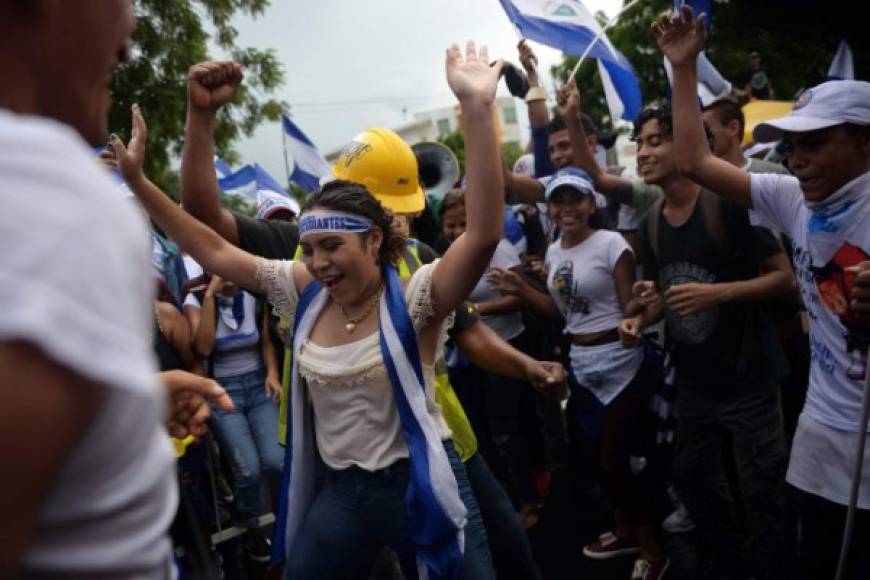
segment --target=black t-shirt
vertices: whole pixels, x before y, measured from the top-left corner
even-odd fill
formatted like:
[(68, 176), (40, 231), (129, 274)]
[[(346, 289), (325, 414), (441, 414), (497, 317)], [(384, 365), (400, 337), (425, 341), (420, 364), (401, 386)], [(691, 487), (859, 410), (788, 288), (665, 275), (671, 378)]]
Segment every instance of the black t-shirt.
[(298, 227), (294, 224), (283, 221), (263, 221), (251, 218), (240, 213), (233, 212), (236, 221), (240, 248), (252, 254), (261, 256), (267, 259), (282, 259), (289, 260), (294, 258), (299, 239)]
[[(698, 395), (724, 397), (754, 386), (775, 385), (789, 370), (773, 325), (762, 304), (732, 303), (712, 307), (688, 316), (680, 317), (665, 308), (666, 331), (673, 348), (674, 364), (683, 382), (697, 388), (693, 389)], [(663, 294), (672, 286), (684, 283), (718, 283), (749, 279), (757, 275), (759, 263), (783, 249), (767, 229), (750, 226), (747, 210), (722, 200), (720, 213), (729, 239), (728, 248), (718, 245), (709, 233), (699, 203), (686, 223), (679, 227), (672, 227), (660, 213), (658, 250), (655, 254), (651, 251), (646, 219), (640, 224), (640, 254), (646, 278), (656, 281)]]

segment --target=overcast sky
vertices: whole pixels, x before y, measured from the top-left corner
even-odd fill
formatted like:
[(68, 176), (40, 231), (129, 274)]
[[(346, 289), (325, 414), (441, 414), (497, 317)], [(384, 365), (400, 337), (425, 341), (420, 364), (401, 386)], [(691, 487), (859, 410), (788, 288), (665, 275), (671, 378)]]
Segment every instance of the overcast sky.
[[(265, 14), (257, 19), (237, 18), (234, 23), (239, 31), (238, 45), (275, 49), (286, 73), (286, 84), (276, 95), (290, 104), (294, 121), (324, 153), (342, 145), (363, 129), (372, 126), (396, 127), (413, 120), (413, 113), (454, 103), (445, 79), (444, 50), (452, 41), (463, 45), (469, 38), (488, 45), (491, 58), (501, 57), (518, 64), (515, 32), (497, 0), (273, 0)], [(282, 183), (286, 181), (279, 123), (264, 123), (253, 137), (238, 144), (243, 162), (259, 162)], [(585, 0), (584, 4), (593, 13), (601, 9), (610, 17), (619, 10), (622, 0)], [(543, 72), (560, 60), (560, 52), (534, 44)], [(525, 121), (525, 109), (518, 105), (518, 115)], [(499, 93), (508, 94), (502, 85)]]

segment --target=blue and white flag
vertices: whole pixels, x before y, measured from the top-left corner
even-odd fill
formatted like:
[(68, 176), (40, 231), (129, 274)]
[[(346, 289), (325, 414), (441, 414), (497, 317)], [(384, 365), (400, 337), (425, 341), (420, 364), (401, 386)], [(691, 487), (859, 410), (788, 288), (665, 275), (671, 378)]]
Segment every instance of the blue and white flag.
[(232, 170), (227, 162), (215, 155), (214, 158), (214, 166), (217, 178), (220, 179), (227, 177), (234, 172)]
[[(601, 31), (601, 27), (594, 17), (579, 0), (499, 0), (510, 19), (524, 37), (560, 50), (567, 54), (581, 56)], [(603, 33), (588, 53), (589, 57), (597, 59), (609, 110), (613, 119), (633, 120), (641, 110), (642, 100), (639, 84), (632, 65), (611, 43)]]
[(243, 195), (255, 201), (259, 200), (258, 191), (268, 191), (287, 196), (288, 194), (275, 179), (257, 163), (246, 165), (227, 176), (218, 180), (219, 187), (224, 194), (231, 195)]
[[(707, 58), (704, 52), (700, 52), (697, 61), (698, 95), (702, 107), (706, 107), (718, 100), (730, 96), (732, 92), (732, 84), (723, 77)], [(667, 76), (670, 85), (673, 86), (673, 71), (672, 66), (667, 57), (663, 57)]]
[(826, 80), (854, 80), (854, 64), (851, 50), (845, 39), (841, 39), (837, 50), (829, 69)]
[(321, 178), (332, 175), (329, 164), (320, 153), (316, 147), (307, 137), (289, 118), (286, 114), (282, 114), (283, 133), (288, 166), (293, 167), (288, 178), (295, 182), (307, 191), (313, 191), (319, 188)]

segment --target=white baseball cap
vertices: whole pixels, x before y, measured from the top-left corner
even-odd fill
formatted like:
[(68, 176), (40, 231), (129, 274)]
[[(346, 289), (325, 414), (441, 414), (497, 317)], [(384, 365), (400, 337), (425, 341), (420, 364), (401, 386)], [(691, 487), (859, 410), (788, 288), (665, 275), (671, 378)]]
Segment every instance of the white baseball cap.
[(282, 210), (289, 211), (298, 216), (301, 211), (300, 204), (295, 200), (285, 196), (270, 191), (261, 190), (257, 191), (258, 201), (256, 216), (258, 220), (267, 220), (276, 212)]
[(782, 139), (785, 132), (808, 132), (847, 123), (863, 126), (870, 124), (870, 81), (835, 80), (823, 83), (807, 90), (799, 95), (789, 115), (758, 124), (753, 131), (753, 137), (756, 142), (770, 142)]
[(529, 177), (535, 177), (534, 172), (534, 154), (530, 153), (526, 153), (517, 159), (513, 167), (513, 173), (514, 173)]
[(545, 186), (545, 199), (549, 201), (553, 193), (558, 189), (562, 187), (568, 187), (585, 194), (592, 196), (599, 208), (603, 208), (607, 206), (607, 199), (601, 194), (595, 191), (594, 186), (588, 173), (578, 168), (570, 166), (559, 169), (547, 182)]

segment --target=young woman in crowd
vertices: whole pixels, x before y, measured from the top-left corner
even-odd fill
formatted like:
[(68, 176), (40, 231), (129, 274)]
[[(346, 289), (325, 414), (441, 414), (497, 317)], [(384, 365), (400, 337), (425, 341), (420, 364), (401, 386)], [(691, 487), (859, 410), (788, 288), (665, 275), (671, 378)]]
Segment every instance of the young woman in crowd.
[(642, 351), (637, 345), (623, 345), (618, 328), (626, 316), (632, 314), (632, 286), (635, 280), (635, 257), (621, 234), (602, 229), (592, 184), (581, 170), (565, 167), (548, 183), (545, 193), (550, 212), (562, 236), (548, 248), (546, 259), (548, 294), (538, 291), (511, 270), (495, 269), (490, 277), (496, 287), (506, 294), (520, 297), (528, 306), (541, 313), (565, 319), (565, 331), (572, 339), (570, 354), (572, 395), (569, 410), (575, 414), (585, 438), (583, 446), (599, 469), (603, 487), (610, 503), (616, 528), (584, 548), (584, 555), (594, 559), (604, 559), (622, 555), (639, 554), (633, 578), (659, 578), (669, 564), (653, 530), (642, 489), (630, 469), (631, 446), (642, 419), (648, 397), (641, 373)]
[[(480, 434), (488, 433), (490, 442), (500, 456), (487, 459), (497, 465), (503, 464), (520, 506), (520, 517), (525, 529), (534, 526), (538, 520), (538, 498), (529, 445), (520, 429), (522, 421), (520, 410), (534, 404), (533, 393), (524, 382), (488, 373), (470, 363), (450, 374), (457, 378), (456, 388), (466, 410), (470, 415), (476, 432)], [(520, 351), (527, 351), (521, 311), (523, 304), (517, 296), (503, 295), (489, 286), (486, 277), (482, 276), (467, 299), (482, 317), (482, 321), (502, 338)], [(466, 231), (466, 193), (458, 188), (445, 195), (440, 208), (443, 236), (449, 247)], [(522, 264), (519, 253), (511, 241), (501, 238), (489, 266), (520, 271)]]
[(223, 386), (232, 399), (236, 409), (229, 413), (214, 408), (211, 423), (223, 456), (231, 472), (234, 500), (240, 525), (251, 531), (245, 539), (249, 557), (259, 561), (270, 561), (270, 552), (267, 542), (259, 533), (259, 517), (263, 511), (261, 503), (261, 483), (265, 476), (273, 503), (278, 500), (284, 453), (278, 442), (278, 400), (281, 392), (280, 385), (275, 379), (277, 362), (267, 334), (261, 332), (264, 315), (254, 296), (218, 276), (212, 276), (209, 285), (200, 296), (190, 292), (184, 302), (185, 311), (194, 330), (192, 342), (195, 353), (205, 361), (206, 372)]
[[(449, 435), (432, 396), (433, 361), (444, 339), (445, 318), (459, 305), (485, 270), (501, 236), (501, 218), (490, 219), (493, 211), (502, 216), (503, 188), (492, 110), (500, 64), (489, 66), (485, 48), (478, 54), (470, 42), (464, 59), (455, 45), (447, 53), (447, 81), (460, 102), (465, 130), (469, 188), (475, 193), (467, 198), (468, 220), (466, 232), (439, 261), (419, 268), (405, 285), (391, 265), (404, 240), (395, 234), (391, 217), (363, 186), (337, 180), (310, 197), (300, 217), (301, 262), (260, 260), (233, 246), (172, 203), (142, 172), (146, 129), (138, 108), (134, 106), (134, 131), (129, 150), (118, 140), (113, 141), (125, 179), (155, 221), (205, 268), (251, 291), (268, 295), (278, 312), (294, 324), (294, 373), (292, 390), (292, 437), (288, 444), (284, 495), (276, 529), (276, 550), (287, 554), (287, 578), (344, 578), (366, 572), (381, 545), (392, 545), (432, 578), (455, 577), (461, 569), (467, 578), (492, 577), (492, 572), (476, 575), (463, 570), (462, 547), (466, 509), (459, 496), (455, 477), (465, 477), (457, 454), (440, 443)], [(324, 468), (323, 486), (314, 490), (315, 442)]]

